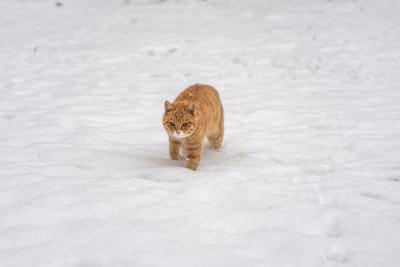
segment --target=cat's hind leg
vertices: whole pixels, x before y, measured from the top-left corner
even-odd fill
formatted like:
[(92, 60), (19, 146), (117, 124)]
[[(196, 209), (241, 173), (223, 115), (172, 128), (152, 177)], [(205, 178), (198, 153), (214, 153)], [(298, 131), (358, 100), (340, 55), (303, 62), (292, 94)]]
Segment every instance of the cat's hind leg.
[(169, 138), (169, 154), (171, 159), (174, 160), (180, 160), (183, 158), (180, 155), (181, 143), (178, 141), (170, 137)]
[(209, 141), (214, 148), (220, 148), (222, 144), (223, 140), (224, 132), (224, 125), (223, 118), (221, 118), (221, 119), (216, 130), (214, 132), (207, 136), (208, 141)]

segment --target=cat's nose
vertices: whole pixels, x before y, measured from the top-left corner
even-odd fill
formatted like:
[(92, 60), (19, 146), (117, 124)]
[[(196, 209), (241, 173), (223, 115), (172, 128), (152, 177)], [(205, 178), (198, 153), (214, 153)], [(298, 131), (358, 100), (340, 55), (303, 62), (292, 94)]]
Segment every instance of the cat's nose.
[(176, 131), (177, 135), (180, 135), (181, 132), (178, 130)]

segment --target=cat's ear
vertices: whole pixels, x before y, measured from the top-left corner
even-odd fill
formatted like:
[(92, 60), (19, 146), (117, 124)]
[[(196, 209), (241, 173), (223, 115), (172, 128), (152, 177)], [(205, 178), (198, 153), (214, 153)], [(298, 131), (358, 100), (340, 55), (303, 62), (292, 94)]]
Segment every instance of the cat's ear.
[(186, 108), (187, 112), (191, 114), (192, 115), (194, 115), (195, 109), (195, 104), (193, 103), (191, 104)]
[(165, 111), (168, 112), (172, 111), (174, 108), (170, 102), (169, 101), (165, 101), (165, 105), (164, 103), (165, 107)]

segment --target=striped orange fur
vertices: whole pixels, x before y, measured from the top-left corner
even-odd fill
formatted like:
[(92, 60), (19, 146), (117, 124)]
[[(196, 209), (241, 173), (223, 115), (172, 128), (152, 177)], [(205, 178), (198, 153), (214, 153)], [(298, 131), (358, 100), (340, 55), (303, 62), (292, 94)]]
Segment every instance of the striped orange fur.
[(163, 124), (169, 136), (169, 154), (172, 160), (178, 160), (186, 158), (186, 167), (192, 170), (196, 170), (200, 162), (204, 140), (206, 136), (213, 147), (218, 148), (222, 145), (224, 130), (224, 119), (223, 108), (217, 91), (213, 87), (206, 85), (196, 84), (189, 87), (179, 94), (173, 103), (165, 101), (165, 110), (163, 118)]

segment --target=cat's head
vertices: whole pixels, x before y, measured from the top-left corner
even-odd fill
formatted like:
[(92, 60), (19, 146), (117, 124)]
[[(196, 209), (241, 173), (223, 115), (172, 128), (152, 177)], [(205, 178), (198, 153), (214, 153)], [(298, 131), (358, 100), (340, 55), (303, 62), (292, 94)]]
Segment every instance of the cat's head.
[(165, 105), (165, 112), (163, 118), (163, 123), (164, 127), (169, 135), (175, 138), (184, 138), (189, 136), (194, 133), (198, 125), (198, 118), (195, 114), (195, 104), (191, 103), (183, 102), (179, 102), (172, 104), (166, 100)]

